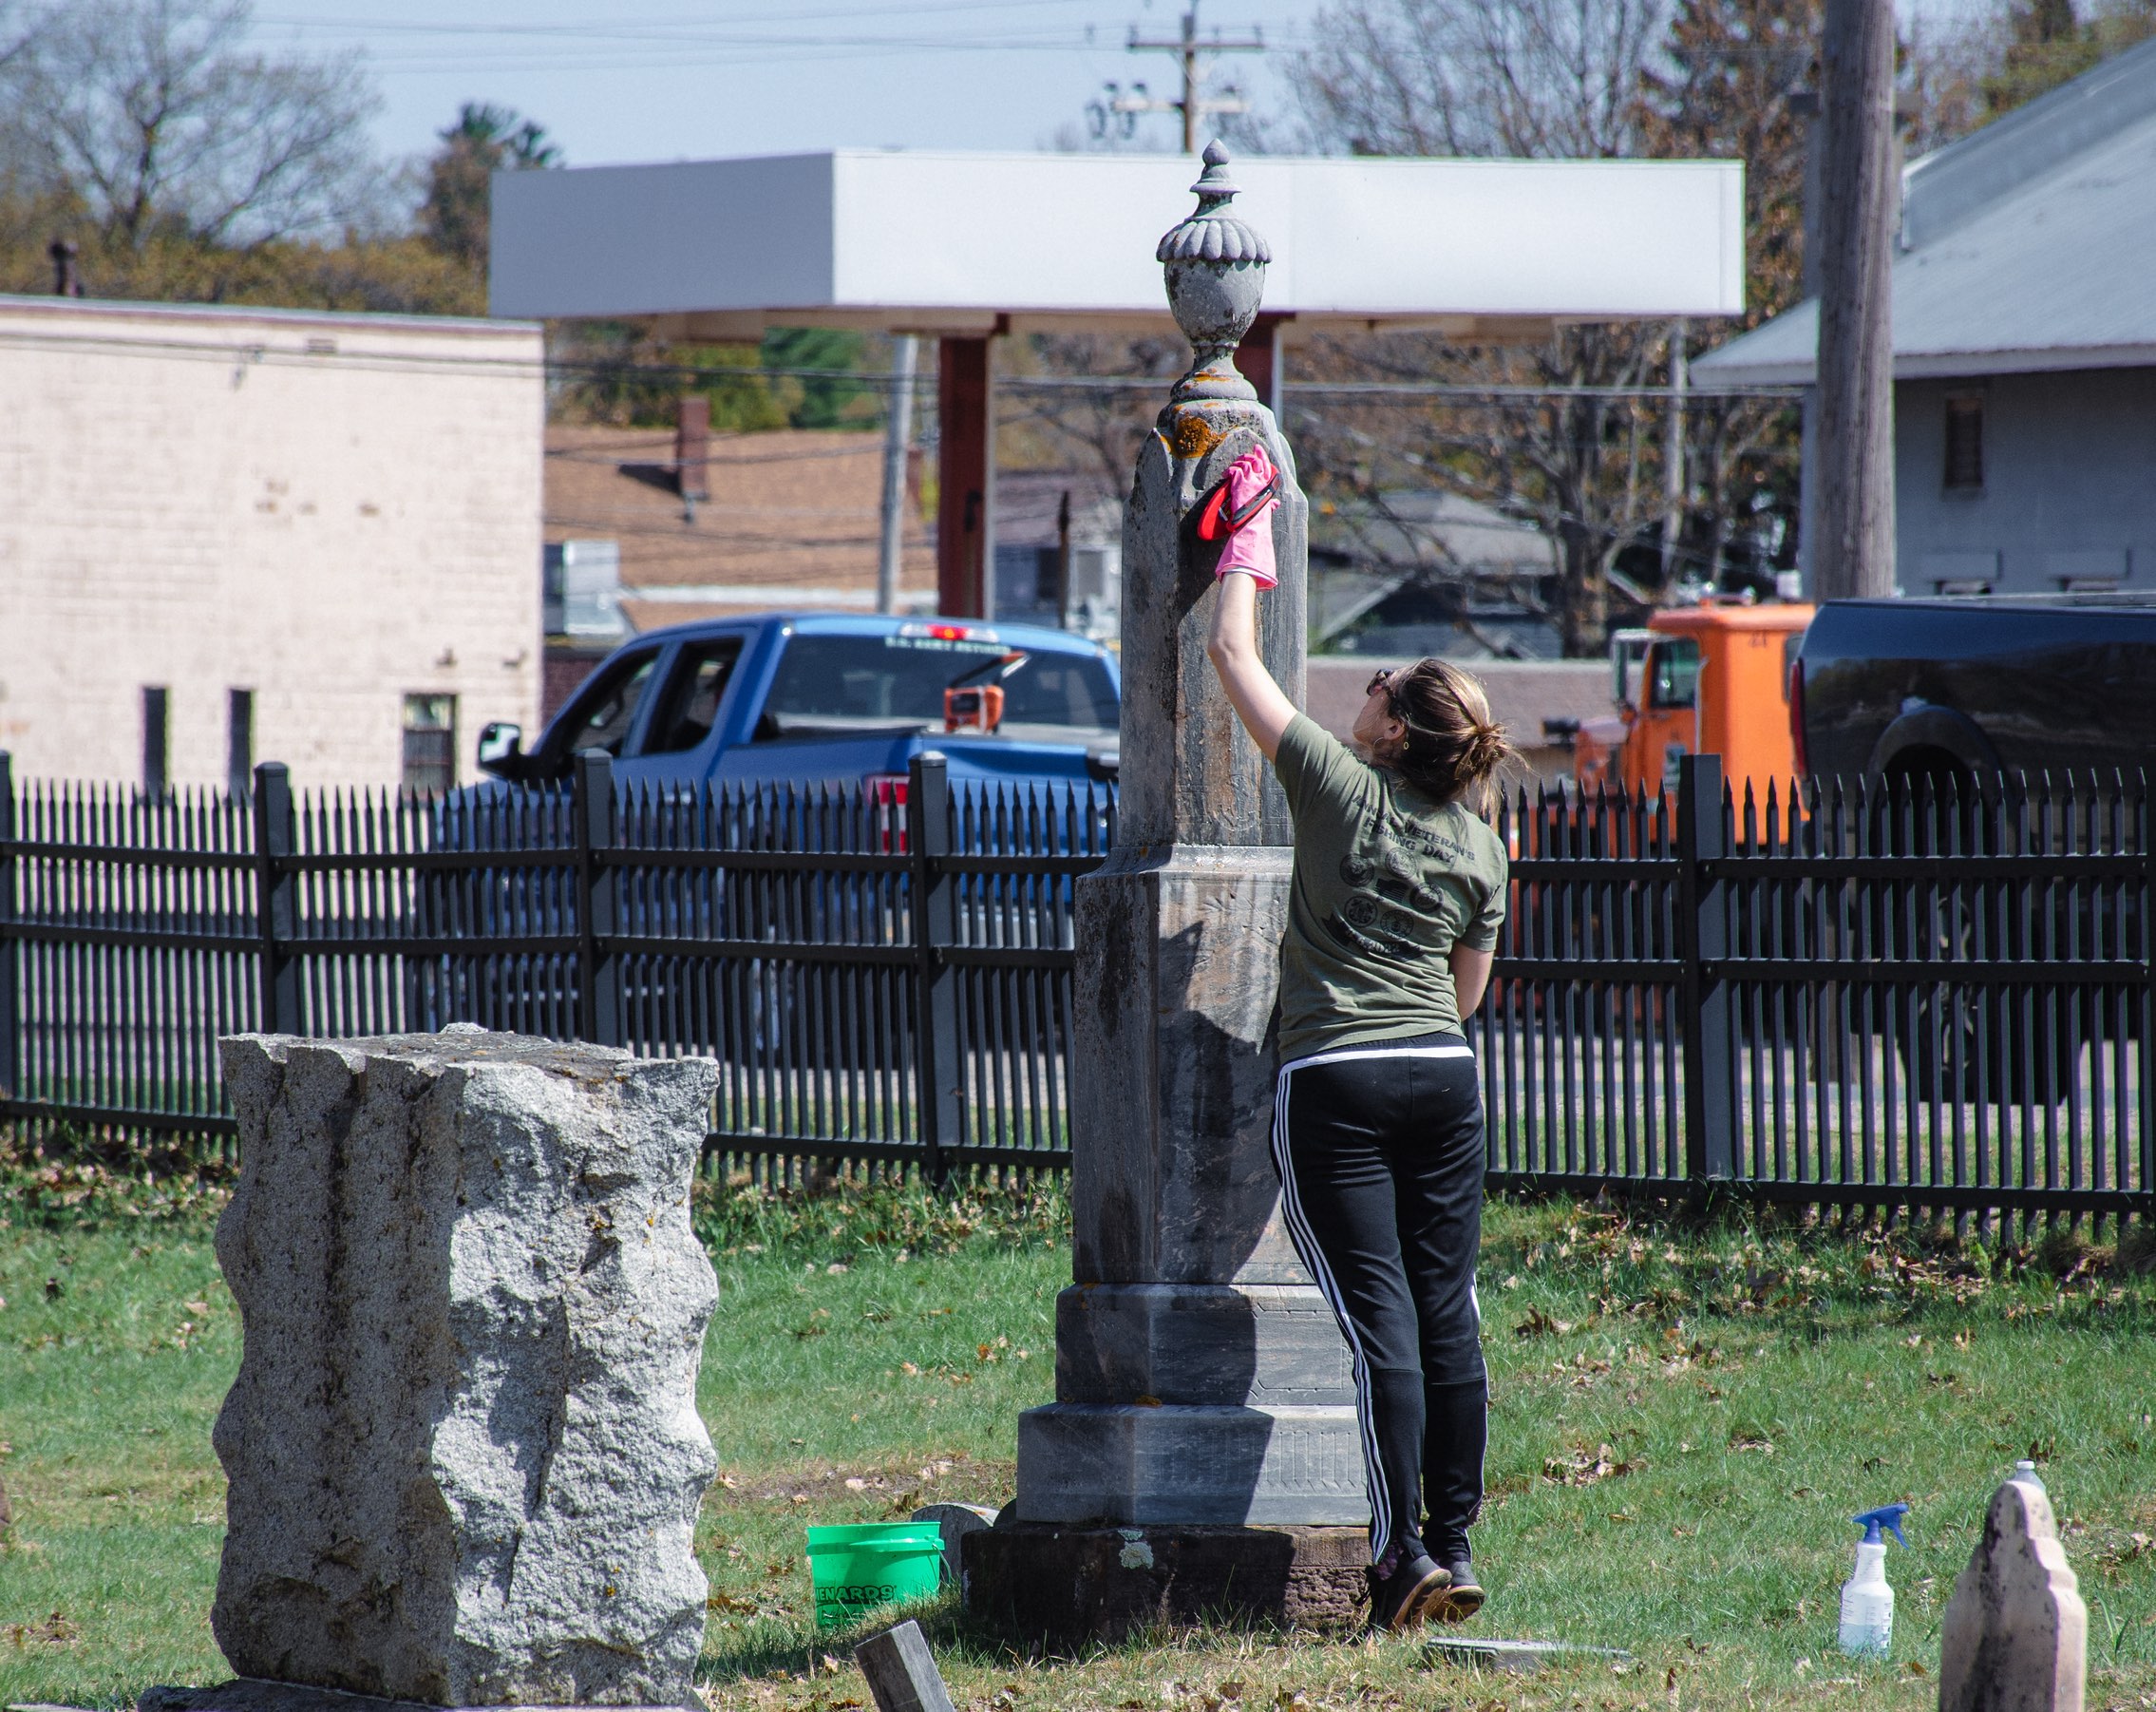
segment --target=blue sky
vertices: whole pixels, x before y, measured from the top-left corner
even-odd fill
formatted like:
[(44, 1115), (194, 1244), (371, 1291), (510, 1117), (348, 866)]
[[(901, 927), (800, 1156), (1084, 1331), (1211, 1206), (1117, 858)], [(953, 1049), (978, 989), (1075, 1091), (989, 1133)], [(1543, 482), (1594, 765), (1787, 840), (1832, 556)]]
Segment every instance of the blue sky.
[[(255, 0), (255, 35), (265, 46), (361, 47), (387, 103), (374, 131), (385, 152), (399, 157), (424, 152), (465, 99), (493, 100), (541, 122), (575, 164), (672, 160), (847, 145), (1031, 149), (1050, 143), (1062, 126), (1085, 126), (1085, 108), (1107, 79), (1144, 79), (1156, 95), (1170, 92), (1179, 76), (1168, 55), (1125, 50), (1131, 26), (1149, 37), (1178, 33), (1183, 0)], [(1254, 28), (1285, 49), (1306, 41), (1316, 0), (1201, 0), (1201, 32), (1242, 36)], [(1217, 61), (1259, 105), (1281, 104), (1275, 55), (1232, 55)], [(1155, 143), (1172, 144), (1172, 117), (1147, 120)]]

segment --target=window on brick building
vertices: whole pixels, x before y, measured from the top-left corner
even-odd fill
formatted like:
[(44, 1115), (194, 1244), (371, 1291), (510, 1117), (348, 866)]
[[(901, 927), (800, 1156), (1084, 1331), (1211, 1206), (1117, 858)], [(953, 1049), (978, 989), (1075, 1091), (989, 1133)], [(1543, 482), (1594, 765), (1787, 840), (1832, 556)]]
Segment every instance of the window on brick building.
[(444, 794), (455, 786), (456, 696), (417, 693), (405, 696), (402, 737), (402, 783), (407, 792)]
[(142, 692), (142, 790), (146, 799), (161, 800), (168, 794), (170, 787), (169, 689), (163, 686), (144, 686)]
[(246, 798), (251, 790), (255, 751), (255, 722), (254, 691), (245, 689), (230, 689), (228, 694), (227, 746), (227, 789), (234, 798)]
[(1944, 433), (1944, 486), (1948, 491), (1979, 492), (1984, 485), (1984, 396), (1979, 393), (1949, 395), (1945, 401)]

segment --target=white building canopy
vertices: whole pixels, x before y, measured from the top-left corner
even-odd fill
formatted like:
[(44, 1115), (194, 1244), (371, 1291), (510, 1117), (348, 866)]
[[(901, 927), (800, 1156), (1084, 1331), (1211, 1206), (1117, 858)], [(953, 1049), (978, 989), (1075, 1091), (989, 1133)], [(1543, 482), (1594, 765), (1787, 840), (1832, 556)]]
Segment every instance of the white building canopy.
[[(1182, 216), (1197, 163), (1183, 157), (839, 150), (798, 156), (496, 175), (493, 189), (491, 306), (498, 316), (680, 318), (671, 331), (702, 337), (749, 336), (766, 325), (846, 325), (958, 335), (1131, 321), (1168, 325), (1155, 242)], [(1481, 323), (1730, 315), (1743, 311), (1743, 166), (1728, 162), (1545, 162), (1258, 158), (1237, 161), (1238, 211), (1267, 237), (1273, 251), (1265, 307), (1297, 321), (1426, 326), (1472, 334)]]
[[(497, 316), (641, 320), (658, 336), (711, 340), (753, 339), (769, 327), (841, 326), (938, 337), (938, 549), (940, 610), (956, 617), (992, 611), (994, 555), (993, 352), (996, 335), (1038, 331), (1172, 332), (1156, 243), (1183, 216), (1197, 162), (1184, 157), (849, 150), (703, 162), (499, 173), (493, 179), (490, 296)], [(1272, 252), (1262, 314), (1237, 360), (1260, 393), (1277, 402), (1282, 337), (1310, 328), (1424, 329), (1470, 343), (1547, 338), (1558, 322), (1730, 316), (1744, 309), (1743, 166), (1730, 162), (1542, 162), (1263, 158), (1236, 162), (1237, 214), (1265, 235)]]

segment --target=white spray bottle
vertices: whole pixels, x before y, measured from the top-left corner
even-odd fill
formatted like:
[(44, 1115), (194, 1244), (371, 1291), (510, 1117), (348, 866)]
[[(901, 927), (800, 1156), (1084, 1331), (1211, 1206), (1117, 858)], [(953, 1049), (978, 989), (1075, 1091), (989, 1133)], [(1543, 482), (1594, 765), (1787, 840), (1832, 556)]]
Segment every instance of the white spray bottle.
[(1900, 1502), (1861, 1513), (1853, 1522), (1866, 1531), (1856, 1550), (1855, 1569), (1841, 1595), (1839, 1644), (1844, 1653), (1860, 1656), (1885, 1657), (1891, 1641), (1895, 1596), (1884, 1572), (1885, 1547), (1882, 1530), (1889, 1531), (1906, 1548), (1900, 1524), (1910, 1506)]

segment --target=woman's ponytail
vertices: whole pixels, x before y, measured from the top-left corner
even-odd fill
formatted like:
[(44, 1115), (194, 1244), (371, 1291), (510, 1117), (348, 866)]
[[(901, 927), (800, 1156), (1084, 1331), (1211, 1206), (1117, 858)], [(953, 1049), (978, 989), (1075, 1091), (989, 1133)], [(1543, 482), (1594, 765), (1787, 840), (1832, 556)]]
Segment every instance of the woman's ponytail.
[(1392, 675), (1385, 687), (1391, 711), (1406, 728), (1399, 744), (1382, 757), (1422, 791), (1439, 801), (1461, 799), (1480, 813), (1489, 811), (1492, 775), (1518, 758), (1504, 729), (1493, 720), (1486, 694), (1478, 680), (1449, 662), (1428, 656)]

